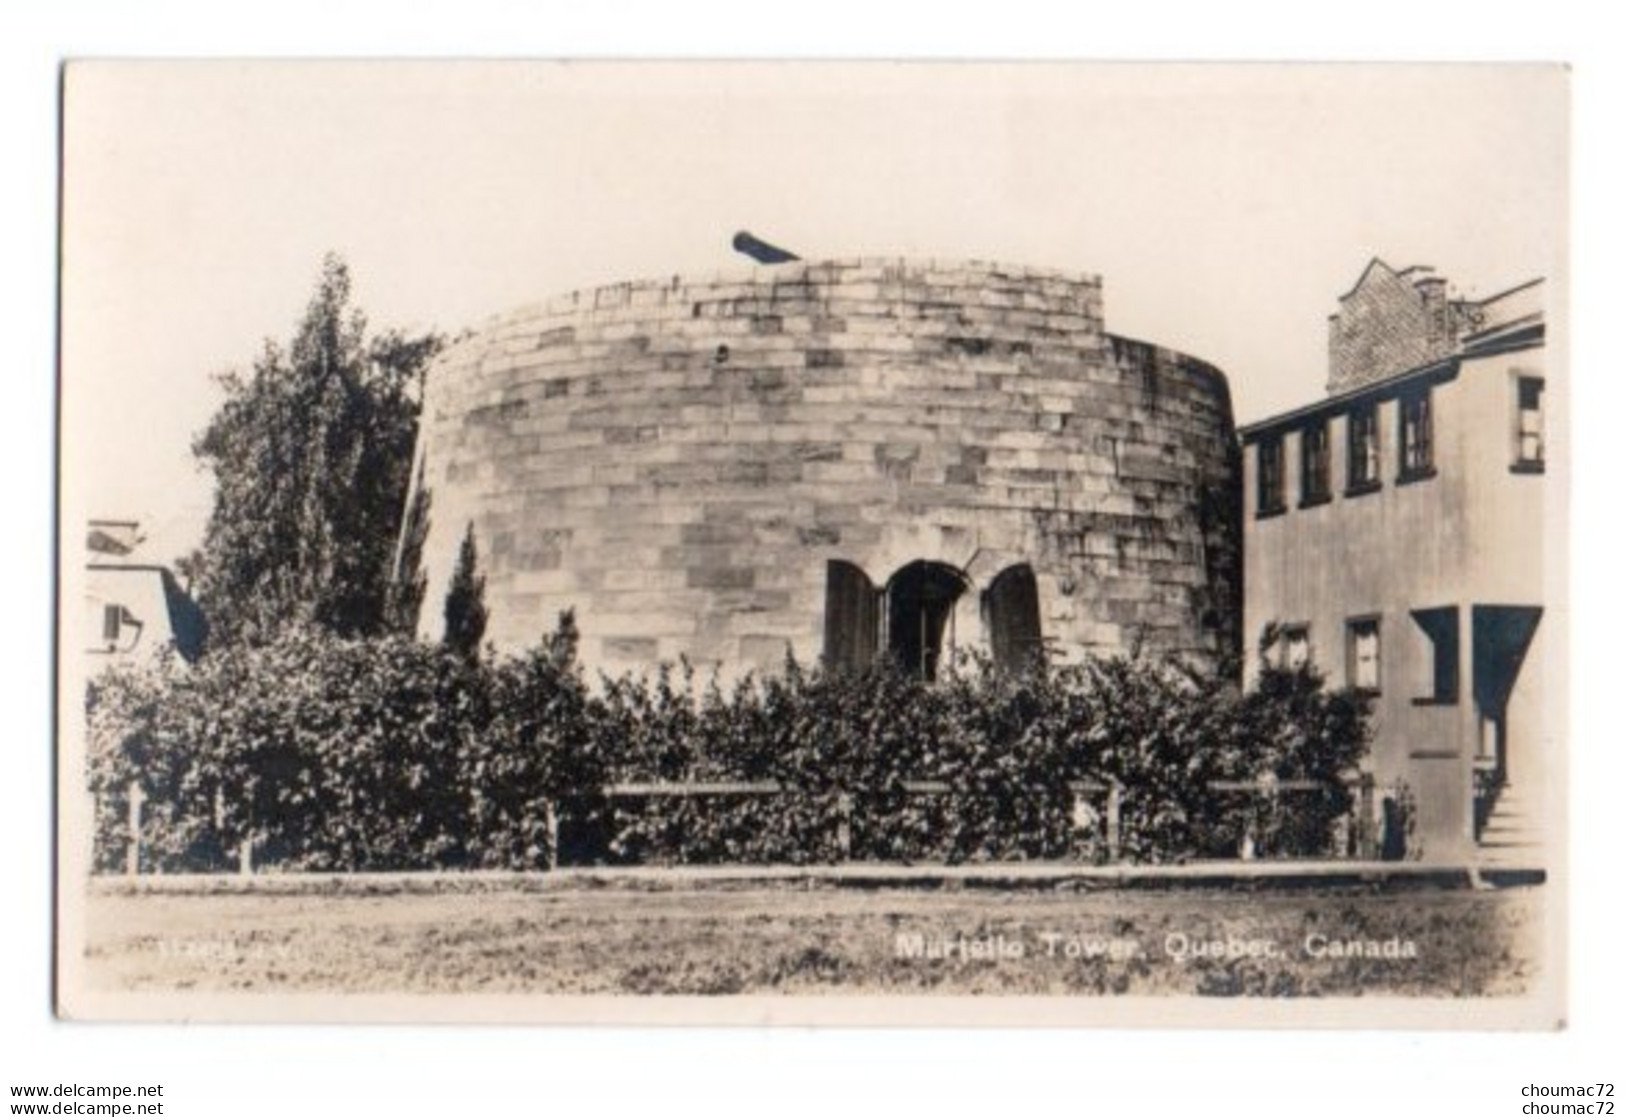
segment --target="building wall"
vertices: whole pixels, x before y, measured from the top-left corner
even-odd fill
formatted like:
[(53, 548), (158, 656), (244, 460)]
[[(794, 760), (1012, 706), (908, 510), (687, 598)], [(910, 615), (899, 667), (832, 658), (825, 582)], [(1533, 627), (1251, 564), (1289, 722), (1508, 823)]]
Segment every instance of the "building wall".
[(472, 524), (485, 576), (492, 642), (509, 649), (532, 645), (567, 607), (576, 609), (585, 663), (611, 671), (684, 656), (701, 665), (776, 668), (788, 649), (804, 661), (818, 658), (823, 642), (828, 562), (854, 562), (879, 586), (906, 564), (922, 559), (959, 569), (971, 588), (957, 603), (951, 628), (958, 644), (985, 642), (980, 594), (1009, 565), (1028, 563), (1036, 576), (1044, 639), (1063, 654), (1122, 650), (1134, 643), (1209, 660), (1234, 644), (1239, 592), (1238, 471), (1227, 387), (1217, 370), (1183, 355), (1105, 334), (1098, 278), (987, 264), (854, 260), (764, 267), (742, 275), (633, 282), (572, 294), (501, 317), (444, 353), (429, 373), (419, 454), (431, 504), (421, 633), (438, 637), (445, 589), (463, 533)]
[[(1385, 393), (1377, 404), (1381, 440), (1380, 489), (1348, 496), (1347, 404), (1331, 401), (1311, 414), (1330, 417), (1332, 501), (1299, 509), (1300, 445), (1306, 415), (1261, 426), (1283, 434), (1287, 511), (1259, 518), (1257, 481), (1260, 429), (1250, 430), (1245, 444), (1246, 606), (1244, 633), (1253, 649), (1267, 624), (1309, 624), (1313, 660), (1335, 687), (1351, 684), (1346, 628), (1351, 618), (1376, 616), (1381, 622), (1381, 691), (1374, 701), (1374, 770), (1389, 791), (1403, 780), (1419, 798), (1422, 847), (1430, 857), (1460, 854), (1471, 842), (1472, 767), (1480, 730), (1473, 698), (1472, 606), (1538, 606), (1543, 600), (1543, 477), (1514, 471), (1517, 375), (1541, 375), (1541, 349), (1466, 359), (1433, 375), (1434, 477), (1399, 483), (1398, 400)], [(1538, 628), (1508, 710), (1513, 773), (1540, 769), (1516, 757), (1538, 739), (1545, 638)], [(1412, 612), (1451, 605), (1460, 608), (1459, 691), (1455, 704), (1432, 704), (1435, 646)]]
[[(1548, 481), (1545, 474), (1516, 471), (1516, 384), (1518, 377), (1546, 377), (1543, 349), (1530, 349), (1471, 361), (1472, 379), (1463, 374), (1463, 421), (1482, 436), (1469, 440), (1466, 449), (1466, 515), (1473, 527), (1469, 544), (1466, 588), (1476, 603), (1513, 606), (1544, 606), (1548, 600), (1548, 557), (1562, 542), (1550, 529), (1547, 504)], [(1548, 648), (1555, 618), (1543, 615), (1518, 674), (1507, 713), (1508, 779), (1531, 793), (1531, 803), (1543, 802), (1543, 789), (1529, 784), (1552, 767), (1543, 757), (1556, 743), (1546, 738), (1548, 719), (1544, 718)]]
[[(151, 661), (163, 651), (178, 645), (173, 616), (175, 596), (182, 594), (169, 572), (158, 566), (114, 563), (88, 563), (85, 579), (83, 624), (84, 648), (93, 671), (114, 663)], [(183, 657), (195, 654), (197, 633), (180, 633)], [(120, 620), (109, 639), (107, 610), (120, 610)]]
[[(1398, 485), (1397, 401), (1378, 402), (1381, 488), (1348, 497), (1347, 413), (1330, 419), (1333, 500), (1309, 509), (1297, 509), (1300, 429), (1284, 434), (1288, 511), (1270, 518), (1257, 518), (1257, 484), (1247, 486), (1247, 638), (1255, 648), (1266, 624), (1308, 624), (1312, 659), (1334, 687), (1353, 684), (1347, 650), (1350, 618), (1379, 618), (1382, 686), (1374, 705), (1374, 767), (1379, 783), (1390, 786), (1403, 779), (1415, 785), (1444, 781), (1454, 787), (1459, 780), (1452, 761), (1412, 760), (1419, 748), (1435, 754), (1458, 737), (1459, 709), (1415, 705), (1412, 699), (1425, 693), (1431, 665), (1431, 644), (1409, 617), (1418, 604), (1441, 605), (1456, 600), (1467, 529), (1456, 411), (1459, 398), (1447, 383), (1434, 389), (1437, 476), (1429, 480)], [(1253, 476), (1259, 447), (1255, 441), (1246, 447)], [(1452, 771), (1435, 776), (1432, 767), (1447, 763)]]

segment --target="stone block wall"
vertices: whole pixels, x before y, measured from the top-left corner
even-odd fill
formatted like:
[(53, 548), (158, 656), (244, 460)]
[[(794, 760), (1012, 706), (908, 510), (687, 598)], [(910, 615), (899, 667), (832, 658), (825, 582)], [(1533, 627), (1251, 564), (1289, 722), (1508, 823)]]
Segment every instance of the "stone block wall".
[(1188, 357), (1105, 333), (1099, 278), (993, 264), (856, 259), (771, 266), (732, 276), (639, 281), (574, 293), (497, 318), (441, 355), (428, 377), (418, 456), (431, 505), (420, 634), (438, 638), (445, 590), (465, 528), (474, 529), (491, 617), (487, 637), (503, 649), (527, 647), (552, 628), (561, 609), (576, 610), (585, 664), (614, 672), (679, 657), (729, 671), (777, 668), (788, 650), (807, 663), (823, 652), (828, 564), (856, 563), (879, 588), (904, 565), (922, 560), (960, 571), (968, 591), (955, 608), (951, 639), (961, 645), (985, 642), (980, 594), (1003, 569), (1026, 563), (1036, 577), (1043, 639), (1063, 659), (1141, 645), (1206, 659), (1234, 648), (1239, 628), (1239, 470), (1227, 385), (1218, 371)]

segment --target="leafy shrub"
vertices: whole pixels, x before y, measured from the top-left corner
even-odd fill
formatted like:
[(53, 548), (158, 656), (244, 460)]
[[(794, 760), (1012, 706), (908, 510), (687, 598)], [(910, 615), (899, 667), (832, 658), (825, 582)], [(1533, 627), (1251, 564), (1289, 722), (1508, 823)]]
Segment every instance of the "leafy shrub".
[(106, 800), (105, 847), (97, 862), (105, 866), (120, 856), (113, 817), (129, 779), (139, 778), (147, 797), (144, 838), (161, 868), (218, 869), (248, 840), (262, 861), (300, 869), (397, 869), (453, 866), (468, 863), (469, 800), (464, 773), (467, 736), (485, 720), (484, 675), (456, 654), (399, 638), (348, 640), (300, 630), (265, 645), (207, 657), (189, 673), (170, 667), (115, 672), (98, 681), (91, 706), (91, 790)]
[(594, 713), (586, 688), (574, 664), (573, 618), (562, 618), (560, 630), (544, 646), (520, 657), (480, 665), (489, 682), (490, 720), (470, 731), (461, 775), (468, 788), (472, 807), (468, 831), (483, 867), (532, 868), (548, 865), (556, 856), (556, 804), (566, 800), (577, 810), (576, 825), (593, 820), (597, 794), (607, 780), (603, 744), (607, 737), (604, 715)]
[(218, 783), (210, 779), (210, 760), (192, 744), (212, 727), (197, 723), (190, 675), (167, 656), (151, 667), (139, 668), (122, 665), (100, 675), (87, 692), (87, 786), (94, 798), (94, 866), (106, 872), (123, 868), (130, 853), (128, 817), (131, 789), (139, 786), (143, 840), (140, 867), (143, 871), (223, 868), (224, 852), (215, 819)]
[[(126, 862), (125, 790), (138, 779), (146, 797), (143, 868), (222, 869), (248, 841), (260, 864), (296, 869), (540, 868), (556, 862), (658, 863), (1005, 860), (1074, 858), (1167, 861), (1238, 854), (1247, 845), (1268, 856), (1326, 856), (1352, 803), (1344, 783), (1366, 749), (1365, 708), (1354, 695), (1328, 692), (1313, 672), (1265, 670), (1254, 690), (1136, 656), (1014, 675), (966, 658), (929, 684), (887, 666), (863, 673), (824, 672), (788, 661), (781, 673), (742, 681), (727, 694), (683, 664), (587, 686), (576, 662), (574, 619), (565, 614), (555, 634), (524, 656), (481, 658), (396, 637), (349, 641), (308, 631), (206, 658), (194, 668), (121, 669), (97, 679), (90, 704), (90, 786), (97, 799), (97, 868), (114, 871)], [(733, 784), (727, 793), (673, 794), (672, 785)], [(1117, 826), (1107, 834), (1108, 804), (1116, 804)]]

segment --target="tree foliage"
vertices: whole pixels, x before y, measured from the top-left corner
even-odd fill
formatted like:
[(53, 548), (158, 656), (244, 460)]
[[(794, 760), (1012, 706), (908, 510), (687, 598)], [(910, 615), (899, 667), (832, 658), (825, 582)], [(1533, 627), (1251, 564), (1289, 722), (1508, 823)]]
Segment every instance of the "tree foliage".
[(478, 657), (488, 619), (488, 610), (484, 600), (485, 578), (478, 571), (478, 558), (476, 542), (471, 523), (466, 529), (444, 602), (444, 628), (443, 641), (445, 645), (471, 659)]
[(268, 339), (249, 376), (233, 371), (218, 378), (226, 400), (193, 445), (194, 456), (215, 475), (215, 502), (196, 564), (196, 589), (210, 621), (213, 640), (228, 644), (259, 644), (292, 627), (313, 627), (344, 636), (373, 635), (386, 628), (386, 603), (410, 473), (422, 370), (442, 343), (436, 335), (410, 337), (394, 331), (368, 338), (365, 316), (351, 305), (351, 278), (345, 262), (330, 253), (301, 322), (285, 349)]
[(477, 666), (448, 650), (396, 637), (349, 641), (311, 629), (285, 631), (275, 640), (207, 657), (194, 668), (124, 669), (99, 678), (90, 701), (89, 785), (97, 796), (98, 865), (112, 868), (124, 859), (126, 788), (136, 780), (145, 792), (143, 866), (157, 870), (220, 869), (231, 866), (245, 842), (253, 844), (255, 864), (314, 870), (381, 870), (462, 866), (471, 861), (467, 773), (474, 734), (488, 723), (487, 681)]

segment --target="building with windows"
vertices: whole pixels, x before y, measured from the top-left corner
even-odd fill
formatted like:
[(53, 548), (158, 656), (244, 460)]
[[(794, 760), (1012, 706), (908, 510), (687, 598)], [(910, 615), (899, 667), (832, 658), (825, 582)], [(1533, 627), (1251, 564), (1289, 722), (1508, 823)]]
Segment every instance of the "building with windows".
[(582, 663), (614, 674), (684, 657), (703, 671), (778, 671), (789, 651), (801, 662), (858, 668), (887, 656), (929, 678), (956, 650), (978, 648), (1005, 666), (1141, 647), (1206, 663), (1228, 658), (1240, 644), (1239, 460), (1227, 383), (1219, 370), (1189, 356), (1105, 332), (1099, 277), (1018, 266), (930, 259), (790, 260), (728, 275), (643, 280), (570, 293), (496, 318), (443, 352), (427, 373), (414, 494), (427, 522), (402, 534), (422, 538), (420, 635), (435, 640), (443, 629), (442, 604), (465, 536), (473, 534), (489, 612), (487, 639), (505, 651), (534, 646), (567, 608), (576, 612)]
[(1540, 857), (1543, 762), (1542, 688), (1551, 624), (1545, 622), (1548, 533), (1545, 529), (1547, 444), (1543, 281), (1534, 281), (1479, 301), (1452, 298), (1443, 279), (1424, 267), (1397, 271), (1373, 259), (1330, 321), (1330, 375), (1325, 398), (1243, 428), (1245, 639), (1281, 664), (1313, 663), (1335, 685), (1351, 685), (1372, 695), (1375, 733), (1372, 762), (1391, 843), (1404, 842), (1409, 856), (1493, 865), (1528, 864)]
[(189, 662), (201, 655), (207, 628), (201, 611), (167, 567), (142, 559), (140, 525), (133, 521), (93, 520), (88, 524), (85, 590), (84, 649), (93, 672), (113, 663), (150, 660), (169, 648)]

